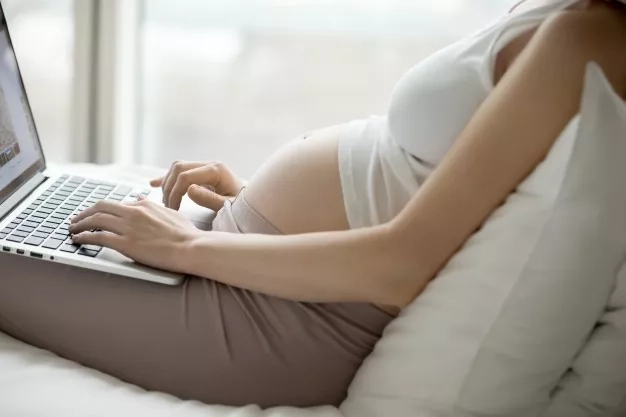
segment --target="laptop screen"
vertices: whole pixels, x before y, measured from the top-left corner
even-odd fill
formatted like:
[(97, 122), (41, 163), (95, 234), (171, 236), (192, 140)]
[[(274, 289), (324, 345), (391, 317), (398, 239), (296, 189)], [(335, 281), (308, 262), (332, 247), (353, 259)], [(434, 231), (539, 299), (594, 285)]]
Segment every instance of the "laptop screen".
[(1, 5), (0, 6), (0, 204), (4, 201), (37, 173), (45, 168), (45, 162), (21, 76)]

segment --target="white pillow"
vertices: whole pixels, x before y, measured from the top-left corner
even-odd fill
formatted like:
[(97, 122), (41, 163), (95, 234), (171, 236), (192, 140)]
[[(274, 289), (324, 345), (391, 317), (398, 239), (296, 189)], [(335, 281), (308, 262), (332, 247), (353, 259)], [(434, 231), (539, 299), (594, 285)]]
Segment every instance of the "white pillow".
[(617, 280), (617, 284), (606, 310), (591, 338), (576, 360), (573, 366), (559, 386), (549, 410), (545, 413), (545, 417), (626, 417), (626, 263), (620, 270)]
[[(544, 417), (622, 417), (626, 416), (626, 263), (623, 263), (619, 271), (615, 287), (605, 311), (590, 339), (576, 359), (572, 367), (563, 379), (554, 395), (553, 401)], [(614, 92), (609, 83), (603, 78), (605, 93), (606, 105), (610, 112), (616, 112), (626, 119), (626, 106), (620, 96)], [(613, 104), (608, 103), (612, 95)], [(621, 134), (626, 137), (626, 131)]]
[(422, 295), (388, 326), (383, 337), (358, 373), (341, 408), (347, 416), (420, 416), (468, 416), (529, 417), (541, 415), (550, 404), (550, 395), (586, 341), (603, 311), (614, 285), (617, 268), (622, 262), (626, 245), (626, 118), (600, 68), (591, 62), (587, 67), (581, 112), (563, 131), (548, 156), (454, 257)]

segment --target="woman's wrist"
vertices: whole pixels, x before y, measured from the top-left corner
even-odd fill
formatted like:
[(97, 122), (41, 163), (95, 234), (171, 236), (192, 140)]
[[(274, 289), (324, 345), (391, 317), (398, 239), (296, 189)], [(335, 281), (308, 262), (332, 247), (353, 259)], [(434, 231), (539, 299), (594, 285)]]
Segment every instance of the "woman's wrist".
[(174, 256), (173, 262), (176, 270), (182, 273), (193, 275), (197, 275), (199, 269), (197, 263), (198, 264), (200, 260), (205, 260), (211, 255), (207, 253), (210, 249), (207, 244), (202, 242), (206, 240), (206, 236), (209, 232), (198, 230), (189, 234), (183, 239), (175, 244), (172, 252)]

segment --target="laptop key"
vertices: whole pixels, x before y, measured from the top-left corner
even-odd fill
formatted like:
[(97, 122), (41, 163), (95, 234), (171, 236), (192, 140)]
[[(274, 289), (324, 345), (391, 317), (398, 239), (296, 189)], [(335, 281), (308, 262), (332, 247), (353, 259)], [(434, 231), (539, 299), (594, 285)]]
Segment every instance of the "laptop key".
[(54, 229), (42, 226), (41, 226), (36, 230), (43, 233), (51, 234), (54, 230)]
[(55, 226), (53, 227), (55, 227), (59, 225), (63, 222), (63, 220), (59, 218), (49, 217), (51, 218), (46, 219), (45, 222), (53, 226), (47, 226), (49, 227)]
[(119, 186), (115, 189), (114, 193), (116, 194), (120, 194), (125, 195), (131, 192), (132, 190), (132, 188), (127, 186)]
[(0, 239), (4, 239), (8, 234), (0, 232)]
[(32, 227), (24, 226), (20, 226), (15, 230), (18, 231), (26, 233), (31, 233), (36, 228)]
[[(51, 228), (51, 229), (55, 229), (57, 228), (59, 224), (55, 224), (48, 221), (47, 221), (42, 224), (41, 225), (41, 226)], [(57, 220), (61, 220), (59, 219), (54, 219)]]
[(44, 239), (48, 237), (50, 235), (42, 232), (36, 231), (32, 233), (31, 236), (35, 237), (44, 238)]
[(63, 244), (63, 240), (60, 240), (51, 238), (47, 240), (46, 241), (42, 247), (50, 249), (57, 249)]
[(63, 244), (60, 248), (61, 251), (63, 252), (72, 253), (76, 253), (77, 249), (78, 251), (79, 246), (77, 246), (69, 244)]
[(25, 232), (15, 230), (14, 232), (13, 230), (12, 236), (18, 236), (24, 238), (25, 238), (30, 234)]
[(32, 236), (30, 237), (24, 241), (24, 244), (34, 246), (39, 246), (44, 242), (44, 238)]
[(77, 253), (80, 255), (91, 257), (95, 257), (97, 256), (99, 252), (97, 251), (86, 249), (85, 249), (81, 247), (78, 251)]
[(6, 240), (11, 242), (20, 243), (24, 240), (24, 238), (19, 236), (10, 235), (10, 236), (6, 238)]
[(28, 224), (29, 226), (36, 227), (33, 225), (37, 225), (41, 223), (44, 219), (37, 217), (35, 217), (29, 216), (25, 222), (24, 223), (24, 224)]
[(100, 251), (104, 248), (103, 247), (95, 245), (82, 245), (82, 249), (83, 248), (87, 250), (91, 250), (99, 252)]

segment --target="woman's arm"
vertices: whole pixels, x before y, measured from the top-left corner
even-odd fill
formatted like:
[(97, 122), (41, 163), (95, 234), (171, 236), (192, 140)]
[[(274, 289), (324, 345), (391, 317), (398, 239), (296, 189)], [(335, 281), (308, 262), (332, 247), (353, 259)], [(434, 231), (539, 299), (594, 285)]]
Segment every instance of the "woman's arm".
[(361, 230), (280, 237), (273, 236), (208, 234), (195, 239), (184, 256), (187, 272), (206, 276), (225, 283), (288, 298), (310, 301), (361, 301), (400, 306), (411, 301), (454, 253), (516, 186), (544, 157), (566, 124), (578, 112), (586, 64), (591, 60), (598, 61), (618, 90), (624, 90), (624, 55), (618, 45), (625, 39), (621, 20), (577, 12), (566, 12), (543, 26), (475, 115), (450, 152), (405, 209), (389, 224)]

